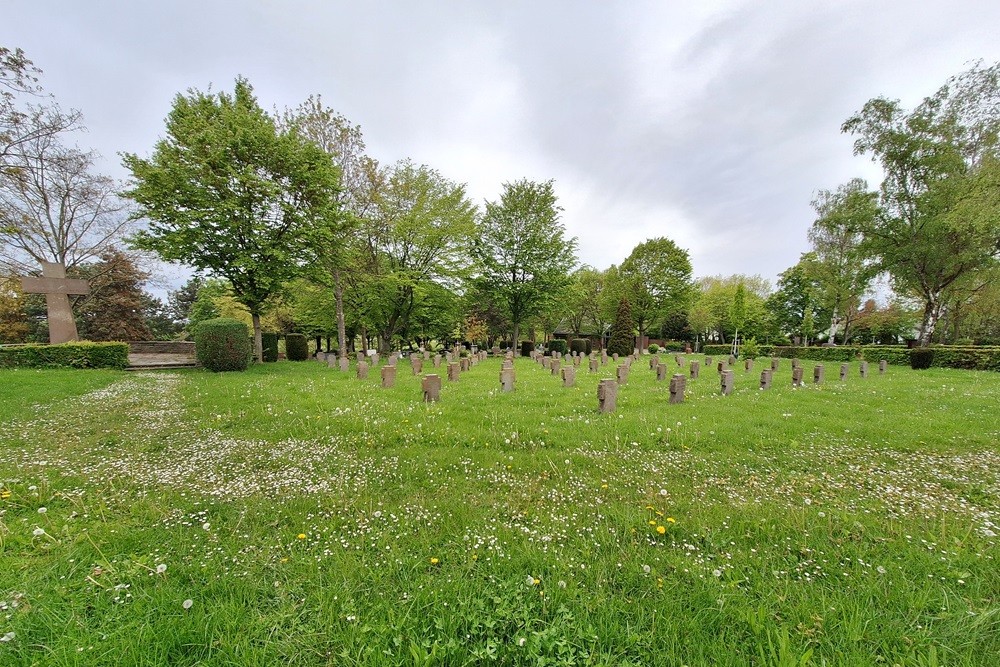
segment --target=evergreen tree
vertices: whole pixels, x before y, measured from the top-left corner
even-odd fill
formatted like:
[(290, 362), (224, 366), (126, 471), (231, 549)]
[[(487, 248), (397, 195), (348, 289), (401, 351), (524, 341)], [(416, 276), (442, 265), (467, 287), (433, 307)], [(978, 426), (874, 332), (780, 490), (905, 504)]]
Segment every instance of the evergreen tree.
[(616, 353), (620, 356), (625, 356), (633, 353), (635, 344), (634, 325), (630, 304), (627, 298), (620, 299), (615, 319), (610, 331), (610, 337), (607, 349), (608, 354), (612, 355)]

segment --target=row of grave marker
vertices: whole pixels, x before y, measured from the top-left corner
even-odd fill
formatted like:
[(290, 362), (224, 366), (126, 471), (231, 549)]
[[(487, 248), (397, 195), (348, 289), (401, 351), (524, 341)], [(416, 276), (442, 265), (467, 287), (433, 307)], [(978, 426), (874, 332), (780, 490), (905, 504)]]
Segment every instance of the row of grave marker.
[[(610, 412), (616, 409), (618, 388), (627, 384), (632, 362), (638, 359), (637, 352), (626, 357), (616, 370), (616, 379), (602, 379), (597, 386), (599, 412)], [(559, 352), (547, 357), (533, 351), (531, 357), (554, 375), (561, 376), (564, 387), (574, 387), (576, 368), (581, 364), (582, 356), (572, 354), (573, 364), (562, 367)], [(473, 365), (488, 358), (485, 351), (479, 351), (464, 357), (457, 350), (444, 354), (449, 381), (458, 381), (460, 373), (471, 369)], [(501, 392), (513, 392), (516, 379), (512, 352), (506, 352), (499, 376)], [(720, 377), (722, 395), (730, 395), (734, 387), (734, 371), (726, 367), (735, 364), (735, 357), (730, 356), (727, 362), (719, 362), (717, 368)], [(421, 379), (425, 401), (432, 402), (440, 399), (441, 377), (435, 374), (428, 374)], [(687, 377), (683, 374), (672, 374), (669, 386), (671, 404), (683, 403), (685, 397)], [(410, 354), (411, 370), (414, 376), (421, 374), (424, 360), (431, 360), (435, 367), (440, 367), (443, 355), (437, 354), (431, 359), (429, 352)], [(397, 353), (392, 353), (381, 370), (382, 388), (395, 386)], [(378, 353), (369, 357), (358, 351), (357, 377), (366, 380), (369, 368), (368, 359), (376, 366), (379, 361)], [(760, 385), (761, 390), (770, 388), (774, 374), (781, 361), (777, 358), (771, 358), (771, 367), (761, 372)], [(802, 386), (804, 371), (798, 359), (792, 359), (792, 383), (794, 387)], [(658, 381), (666, 380), (667, 366), (659, 361), (658, 354), (650, 358), (650, 368), (656, 371)], [(341, 370), (348, 371), (349, 361), (343, 357), (338, 359), (332, 355), (327, 355), (328, 366), (335, 367), (335, 361)], [(814, 367), (813, 383), (825, 382), (825, 367), (820, 363)], [(699, 378), (700, 368), (698, 361), (691, 361), (689, 365), (691, 379)], [(590, 356), (589, 367), (590, 372), (598, 372), (598, 359), (595, 353)], [(845, 363), (840, 366), (840, 380), (846, 380), (849, 365)], [(860, 372), (862, 377), (868, 377), (868, 361), (861, 361)], [(880, 360), (878, 373), (883, 374), (887, 371), (887, 360)], [(753, 369), (754, 359), (746, 359), (744, 365), (746, 372)], [(599, 363), (606, 364), (609, 356), (602, 352)], [(674, 358), (678, 366), (683, 366), (683, 359), (679, 355)], [(712, 364), (712, 357), (705, 357), (706, 367)], [(611, 355), (616, 362), (619, 355)]]

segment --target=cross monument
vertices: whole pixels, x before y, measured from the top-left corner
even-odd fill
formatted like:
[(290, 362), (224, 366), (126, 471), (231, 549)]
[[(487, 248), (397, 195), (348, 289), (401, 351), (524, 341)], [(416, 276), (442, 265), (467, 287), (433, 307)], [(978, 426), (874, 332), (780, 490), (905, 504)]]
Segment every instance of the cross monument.
[(87, 280), (67, 279), (65, 267), (60, 263), (42, 262), (42, 277), (21, 277), (21, 285), (23, 293), (33, 293), (46, 294), (47, 313), (50, 343), (55, 344), (79, 340), (75, 321), (69, 302), (69, 295), (86, 295), (90, 290)]

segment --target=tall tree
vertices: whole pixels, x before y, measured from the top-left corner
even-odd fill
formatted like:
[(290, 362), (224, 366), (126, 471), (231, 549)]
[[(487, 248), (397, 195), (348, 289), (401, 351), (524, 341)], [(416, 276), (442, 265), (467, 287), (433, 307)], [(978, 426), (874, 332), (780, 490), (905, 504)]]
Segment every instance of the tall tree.
[(645, 347), (645, 333), (671, 314), (686, 311), (689, 307), (692, 295), (692, 267), (688, 253), (668, 238), (660, 237), (648, 240), (636, 246), (620, 266), (620, 278), (631, 307), (632, 316), (639, 331), (640, 349)]
[(818, 216), (807, 235), (812, 246), (812, 259), (808, 268), (817, 284), (819, 297), (830, 316), (829, 340), (833, 342), (839, 326), (845, 344), (848, 337), (852, 318), (864, 294), (868, 289), (876, 273), (875, 263), (863, 247), (862, 230), (871, 228), (878, 214), (877, 194), (868, 190), (867, 182), (862, 179), (853, 179), (833, 192), (821, 190), (812, 204)]
[(26, 342), (29, 332), (27, 316), (24, 306), (24, 296), (21, 292), (19, 282), (16, 278), (0, 276), (0, 344), (20, 343)]
[(619, 301), (615, 318), (612, 325), (607, 349), (607, 353), (622, 356), (633, 354), (635, 343), (635, 335), (634, 322), (628, 298), (623, 296)]
[(552, 180), (538, 183), (523, 179), (512, 183), (506, 183), (499, 201), (486, 203), (486, 208), (471, 248), (479, 273), (478, 281), (482, 288), (492, 292), (511, 323), (513, 344), (517, 344), (522, 323), (528, 318), (541, 313), (547, 296), (560, 290), (569, 283), (569, 274), (576, 263), (576, 238), (566, 239)]
[(262, 360), (260, 315), (270, 297), (285, 283), (299, 276), (317, 259), (317, 249), (327, 244), (342, 224), (337, 205), (338, 174), (329, 155), (292, 129), (279, 132), (273, 119), (261, 109), (247, 80), (237, 79), (234, 93), (209, 94), (194, 90), (176, 97), (166, 124), (166, 138), (157, 143), (149, 160), (127, 153), (123, 161), (134, 177), (127, 195), (136, 201), (150, 225), (135, 237), (137, 247), (155, 252), (166, 261), (180, 261), (229, 279), (237, 299), (248, 308), (253, 322), (256, 358)]
[(78, 329), (82, 338), (93, 341), (132, 341), (151, 340), (152, 334), (145, 319), (149, 296), (143, 291), (143, 285), (150, 275), (138, 269), (131, 257), (121, 251), (109, 250), (104, 253), (99, 260), (79, 266), (74, 273), (78, 276), (87, 280), (90, 286), (89, 294), (79, 297), (74, 304)]
[(880, 259), (880, 267), (889, 273), (898, 292), (919, 297), (924, 305), (918, 342), (925, 346), (932, 336), (949, 288), (964, 276), (988, 266), (1000, 254), (1000, 161), (998, 154), (998, 136), (1000, 132), (1000, 63), (985, 68), (980, 64), (953, 78), (909, 113), (895, 100), (874, 98), (844, 123), (842, 130), (855, 136), (854, 154), (868, 154), (883, 167), (884, 177), (880, 191), (880, 213), (861, 229), (867, 249)]
[(818, 286), (811, 276), (809, 267), (814, 257), (809, 253), (804, 253), (798, 263), (780, 274), (776, 291), (767, 299), (767, 307), (784, 334), (801, 336), (803, 344), (807, 344), (812, 335), (816, 321), (822, 321), (821, 312), (821, 303), (817, 295), (819, 291)]

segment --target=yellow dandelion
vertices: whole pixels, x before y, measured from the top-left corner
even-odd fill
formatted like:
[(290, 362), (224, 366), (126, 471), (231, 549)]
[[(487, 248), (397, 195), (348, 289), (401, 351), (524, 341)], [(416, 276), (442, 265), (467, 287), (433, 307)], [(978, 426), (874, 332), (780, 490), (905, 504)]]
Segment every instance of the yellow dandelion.
[(439, 564), (440, 560), (436, 557), (431, 557), (430, 560), (430, 564), (435, 565)]
[(666, 530), (665, 526), (659, 525), (656, 528), (657, 533), (661, 535), (665, 534)]
[(676, 519), (672, 517), (667, 517), (666, 520), (669, 523), (674, 524), (676, 523)]
[(655, 520), (651, 520), (647, 523), (650, 523), (648, 524), (654, 526), (656, 525), (656, 521)]
[(297, 536), (297, 539), (302, 540), (306, 539), (307, 535), (303, 533), (299, 533)]

